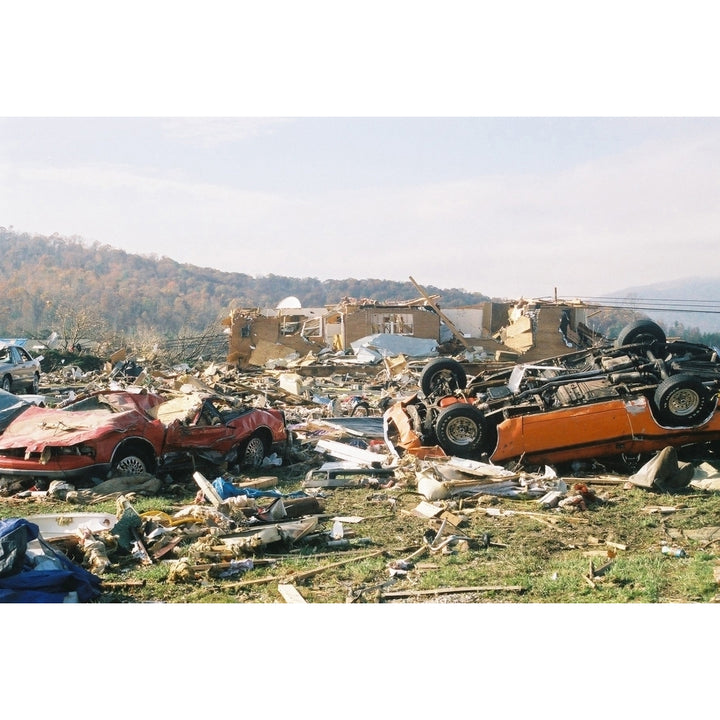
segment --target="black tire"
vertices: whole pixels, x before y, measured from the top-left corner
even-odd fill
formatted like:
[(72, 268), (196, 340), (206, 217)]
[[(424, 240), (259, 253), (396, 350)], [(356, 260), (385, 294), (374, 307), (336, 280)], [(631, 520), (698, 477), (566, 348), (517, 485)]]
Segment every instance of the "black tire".
[(464, 368), (455, 360), (445, 357), (432, 359), (426, 364), (421, 373), (419, 383), (425, 397), (451, 395), (457, 390), (464, 390), (467, 384), (467, 378)]
[(660, 383), (656, 389), (654, 396), (654, 406), (657, 419), (660, 424), (676, 427), (687, 427), (700, 424), (709, 417), (715, 406), (715, 397), (696, 376), (690, 374), (682, 373), (667, 378)]
[(140, 475), (154, 472), (155, 468), (155, 464), (154, 460), (146, 450), (129, 447), (124, 449), (120, 449), (113, 458), (112, 463), (111, 475), (116, 477), (121, 476), (127, 476)]
[(649, 320), (638, 320), (624, 327), (619, 334), (615, 342), (615, 347), (619, 347), (626, 345), (641, 343), (654, 344), (664, 344), (666, 341), (666, 335), (662, 328), (654, 322)]
[(266, 457), (267, 449), (263, 440), (260, 436), (257, 435), (252, 437), (244, 443), (241, 449), (239, 460), (242, 467), (257, 468), (261, 467), (264, 459)]
[(2, 390), (8, 392), (12, 392), (12, 380), (10, 374), (3, 377), (1, 385)]
[(39, 374), (35, 373), (33, 380), (31, 384), (27, 386), (26, 391), (29, 394), (38, 394), (39, 388)]
[(435, 432), (438, 443), (445, 452), (460, 457), (471, 458), (487, 450), (488, 438), (487, 423), (483, 414), (477, 408), (465, 403), (457, 403), (445, 408), (439, 413), (435, 425)]
[(366, 417), (370, 415), (370, 407), (368, 403), (364, 402), (359, 402), (361, 403), (356, 404), (352, 410), (351, 416), (359, 416)]

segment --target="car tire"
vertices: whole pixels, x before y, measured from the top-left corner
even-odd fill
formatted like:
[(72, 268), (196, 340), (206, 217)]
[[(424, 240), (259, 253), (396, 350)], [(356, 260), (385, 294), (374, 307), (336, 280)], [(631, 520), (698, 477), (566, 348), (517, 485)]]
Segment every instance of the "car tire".
[(443, 358), (431, 359), (422, 370), (419, 381), (420, 387), (426, 397), (433, 395), (445, 396), (453, 394), (457, 390), (464, 390), (467, 385), (467, 376), (464, 369), (459, 362), (451, 358)]
[(686, 427), (701, 424), (709, 417), (715, 406), (715, 398), (698, 377), (684, 372), (667, 378), (660, 383), (656, 389), (653, 400), (657, 419), (660, 424), (676, 427)]
[(620, 332), (615, 343), (616, 347), (638, 343), (659, 344), (664, 344), (666, 341), (666, 335), (662, 328), (654, 322), (649, 320), (638, 320), (624, 327)]
[(12, 381), (10, 376), (7, 375), (3, 377), (1, 385), (2, 390), (8, 392), (12, 392)]
[(263, 439), (257, 435), (250, 438), (243, 446), (240, 454), (241, 466), (252, 468), (257, 468), (261, 467), (267, 451)]
[(33, 380), (31, 384), (27, 386), (26, 391), (29, 394), (34, 394), (32, 395), (38, 394), (39, 388), (39, 374), (35, 373)]
[(133, 449), (120, 450), (113, 459), (111, 474), (113, 476), (129, 476), (146, 474), (154, 471), (154, 463), (141, 451)]
[(456, 403), (445, 408), (439, 413), (435, 425), (435, 432), (438, 443), (445, 452), (459, 457), (470, 458), (476, 456), (487, 449), (487, 422), (481, 411), (471, 405), (464, 403)]

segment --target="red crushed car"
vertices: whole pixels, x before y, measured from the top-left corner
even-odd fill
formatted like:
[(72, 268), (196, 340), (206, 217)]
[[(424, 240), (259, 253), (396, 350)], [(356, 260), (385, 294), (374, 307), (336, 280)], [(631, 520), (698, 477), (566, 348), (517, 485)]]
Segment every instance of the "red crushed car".
[(720, 361), (717, 348), (681, 341), (668, 341), (662, 328), (647, 319), (627, 325), (614, 342), (533, 363), (521, 364), (468, 378), (461, 364), (449, 357), (431, 359), (420, 375), (420, 392), (393, 405), (385, 414), (389, 440), (412, 454), (429, 456), (436, 452), (472, 459), (486, 458), (496, 463), (515, 461), (538, 465), (611, 458), (635, 465), (666, 446), (704, 448), (713, 455), (720, 451), (720, 413), (716, 412), (720, 384)]
[(196, 394), (167, 399), (154, 393), (107, 390), (95, 392), (57, 408), (29, 407), (9, 423), (0, 437), (0, 476), (82, 480), (105, 479), (110, 476), (149, 473), (161, 476), (176, 471), (193, 471), (201, 466), (258, 467), (273, 451), (284, 457), (289, 437), (283, 412), (274, 409), (235, 407), (217, 396)]

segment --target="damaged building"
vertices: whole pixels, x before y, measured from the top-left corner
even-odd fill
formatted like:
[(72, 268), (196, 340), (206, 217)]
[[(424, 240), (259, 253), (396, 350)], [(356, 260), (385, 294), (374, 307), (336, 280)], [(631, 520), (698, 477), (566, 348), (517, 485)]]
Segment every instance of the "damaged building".
[(239, 367), (264, 366), (268, 361), (296, 354), (300, 356), (317, 356), (324, 353), (351, 353), (354, 345), (363, 339), (380, 335), (393, 335), (435, 341), (441, 350), (446, 346), (448, 353), (464, 349), (473, 356), (502, 361), (530, 361), (565, 353), (570, 349), (589, 346), (602, 337), (589, 326), (589, 316), (597, 309), (578, 301), (561, 303), (536, 300), (505, 302), (488, 301), (471, 307), (440, 309), (435, 297), (427, 296), (401, 303), (382, 303), (374, 300), (345, 298), (338, 304), (321, 308), (304, 308), (298, 298), (286, 298), (274, 309), (234, 309), (224, 321), (225, 331), (229, 336), (227, 361)]

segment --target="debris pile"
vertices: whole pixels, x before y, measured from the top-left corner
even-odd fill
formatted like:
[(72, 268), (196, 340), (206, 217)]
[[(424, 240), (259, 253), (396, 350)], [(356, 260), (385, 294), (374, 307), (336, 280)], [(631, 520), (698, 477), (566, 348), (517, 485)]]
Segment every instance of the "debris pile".
[[(577, 465), (571, 473), (550, 465), (499, 464), (437, 452), (405, 453), (388, 438), (386, 409), (420, 391), (421, 373), (427, 359), (413, 360), (404, 351), (349, 368), (346, 362), (341, 371), (311, 355), (269, 360), (264, 368), (254, 371), (219, 363), (163, 368), (127, 360), (110, 363), (102, 371), (83, 373), (72, 367), (42, 378), (45, 404), (59, 408), (95, 392), (127, 390), (158, 394), (182, 404), (199, 392), (223, 398), (233, 405), (282, 410), (289, 436), (286, 454), (267, 453), (253, 472), (242, 472), (224, 456), (212, 457), (208, 473), (194, 467), (184, 474), (140, 473), (110, 476), (79, 487), (69, 477), (22, 485), (14, 477), (0, 478), (1, 509), (7, 520), (0, 521), (0, 602), (92, 602), (104, 593), (130, 589), (143, 581), (118, 579), (129, 569), (161, 564), (168, 584), (190, 586), (218, 583), (239, 590), (273, 583), (285, 602), (307, 602), (298, 586), (337, 568), (375, 559), (383, 562), (383, 575), (347, 588), (346, 602), (439, 600), (442, 596), (472, 599), (485, 594), (515, 595), (528, 591), (525, 584), (470, 584), (426, 590), (416, 585), (416, 573), (444, 556), (471, 557), (479, 553), (502, 552), (509, 543), (496, 541), (496, 530), (521, 517), (552, 530), (576, 529), (611, 502), (602, 489), (608, 486), (665, 493), (709, 492), (720, 488), (720, 476), (712, 463), (682, 461), (675, 447), (664, 448), (630, 474), (616, 474), (600, 463)], [(381, 509), (373, 517), (411, 526), (413, 543), (392, 548), (364, 530), (369, 506)], [(597, 568), (592, 561), (583, 581), (594, 590), (602, 586), (623, 543), (607, 539), (597, 551), (608, 561)], [(319, 561), (312, 569), (289, 572), (282, 568), (285, 557), (309, 557)], [(365, 505), (337, 512), (344, 491), (362, 491)], [(32, 512), (35, 503), (63, 504), (63, 512), (39, 514)], [(150, 498), (163, 498), (163, 509), (138, 510)], [(92, 506), (113, 503), (115, 512), (91, 512)], [(654, 512), (665, 517), (674, 511), (672, 506), (657, 505)], [(179, 506), (174, 500), (194, 496)]]

